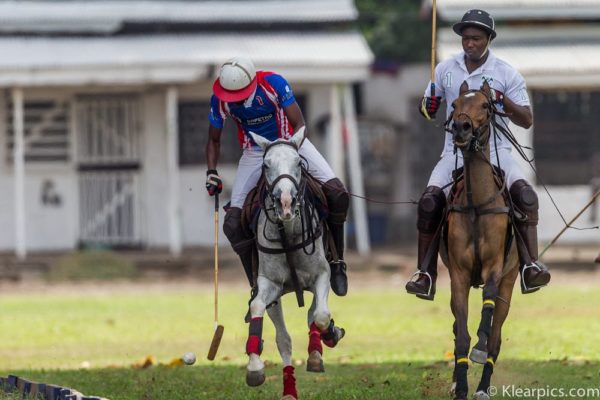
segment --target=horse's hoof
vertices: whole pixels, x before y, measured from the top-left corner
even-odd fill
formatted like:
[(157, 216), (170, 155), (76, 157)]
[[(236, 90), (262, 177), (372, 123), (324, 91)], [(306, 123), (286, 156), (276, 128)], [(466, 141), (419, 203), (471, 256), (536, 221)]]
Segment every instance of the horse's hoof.
[(456, 387), (457, 383), (455, 382), (453, 382), (450, 389), (449, 393), (451, 397), (455, 396), (456, 392)]
[(469, 357), (472, 362), (480, 364), (486, 364), (488, 356), (488, 355), (487, 351), (484, 351), (473, 348), (470, 353)]
[(324, 365), (321, 354), (318, 351), (314, 350), (309, 355), (309, 357), (307, 361), (307, 365), (306, 370), (309, 372), (314, 372), (321, 373), (325, 372)]
[(473, 394), (473, 400), (490, 400), (490, 396), (485, 392), (483, 391), (479, 391)]
[(265, 377), (264, 368), (263, 370), (255, 371), (247, 371), (246, 378), (246, 382), (248, 386), (254, 387), (262, 385), (265, 381)]
[(282, 397), (281, 400), (297, 400), (297, 398), (291, 395), (286, 395)]

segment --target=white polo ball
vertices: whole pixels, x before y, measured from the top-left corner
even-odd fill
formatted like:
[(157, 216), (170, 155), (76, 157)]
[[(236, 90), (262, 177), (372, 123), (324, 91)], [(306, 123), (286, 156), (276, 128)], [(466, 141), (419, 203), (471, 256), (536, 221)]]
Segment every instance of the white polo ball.
[(183, 362), (187, 365), (193, 365), (196, 361), (196, 355), (192, 352), (188, 352), (184, 354), (182, 358)]

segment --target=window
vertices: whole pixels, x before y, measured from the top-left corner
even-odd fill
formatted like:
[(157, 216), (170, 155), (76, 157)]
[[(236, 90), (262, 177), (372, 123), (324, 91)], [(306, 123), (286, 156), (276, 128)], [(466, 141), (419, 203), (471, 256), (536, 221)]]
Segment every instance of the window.
[[(208, 101), (191, 101), (187, 102), (180, 102), (178, 108), (179, 142), (179, 165), (197, 165), (206, 164), (205, 149), (208, 139), (208, 129), (209, 125), (208, 116), (210, 105)], [(221, 138), (221, 145), (219, 163), (237, 163), (241, 154), (239, 143), (237, 139), (237, 125), (228, 119), (225, 124)]]
[[(65, 162), (69, 160), (69, 105), (67, 100), (46, 99), (38, 100), (24, 100), (24, 130), (25, 162)], [(14, 110), (12, 102), (8, 97), (7, 102), (6, 124), (7, 128), (7, 154), (8, 162), (12, 162), (13, 157), (14, 139), (13, 114)]]
[(543, 183), (554, 185), (575, 185), (588, 184), (594, 175), (600, 173), (600, 171), (593, 171), (593, 161), (600, 156), (600, 127), (597, 123), (597, 110), (600, 110), (600, 92), (587, 92), (562, 90), (560, 91), (534, 91), (532, 96), (534, 109), (534, 136), (533, 141), (536, 167)]

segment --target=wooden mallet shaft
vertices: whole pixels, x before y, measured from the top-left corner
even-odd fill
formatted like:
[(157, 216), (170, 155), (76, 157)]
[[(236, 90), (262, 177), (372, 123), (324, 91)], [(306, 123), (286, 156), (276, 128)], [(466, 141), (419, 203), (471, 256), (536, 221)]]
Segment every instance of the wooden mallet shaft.
[(207, 357), (208, 360), (212, 361), (215, 357), (219, 347), (224, 331), (224, 327), (218, 324), (218, 271), (219, 267), (218, 252), (219, 220), (219, 194), (215, 193), (215, 209), (214, 214), (215, 228), (214, 233), (215, 237), (214, 246), (214, 317), (215, 331), (211, 343)]

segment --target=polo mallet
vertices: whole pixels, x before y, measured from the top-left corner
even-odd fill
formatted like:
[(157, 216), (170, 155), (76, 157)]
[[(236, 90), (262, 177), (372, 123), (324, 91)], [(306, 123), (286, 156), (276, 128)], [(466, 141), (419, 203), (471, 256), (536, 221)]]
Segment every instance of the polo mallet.
[(435, 98), (435, 70), (436, 48), (436, 0), (432, 0), (432, 35), (431, 58), (431, 77), (430, 96)]
[[(592, 197), (591, 199), (579, 212), (553, 239), (542, 251), (539, 256), (540, 259), (542, 256), (560, 237), (587, 209), (591, 206), (600, 195), (600, 190), (598, 190)], [(600, 254), (595, 261), (596, 262), (600, 262)]]
[(219, 266), (218, 259), (218, 244), (219, 222), (219, 194), (218, 191), (215, 195), (215, 209), (214, 213), (215, 227), (214, 256), (214, 323), (215, 329), (207, 357), (208, 360), (213, 361), (217, 353), (224, 331), (224, 326), (218, 324), (218, 270)]

